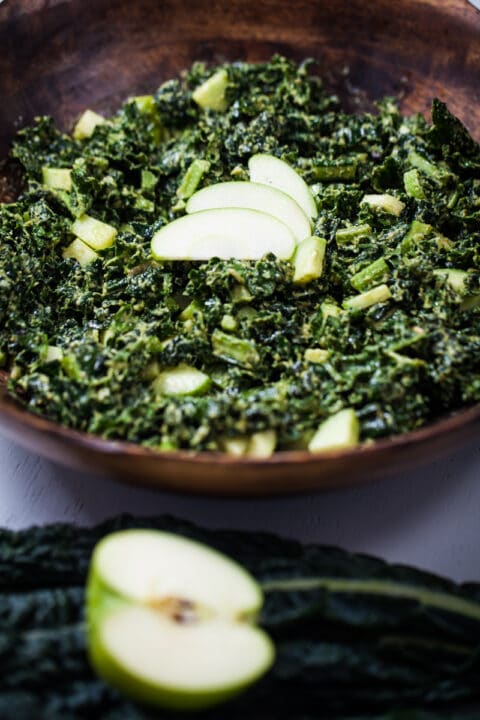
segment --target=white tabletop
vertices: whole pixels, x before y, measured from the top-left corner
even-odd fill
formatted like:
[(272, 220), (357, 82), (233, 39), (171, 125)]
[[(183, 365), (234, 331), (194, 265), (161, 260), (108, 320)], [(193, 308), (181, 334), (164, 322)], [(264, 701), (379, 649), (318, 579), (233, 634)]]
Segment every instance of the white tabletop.
[(480, 443), (475, 443), (414, 472), (399, 474), (375, 483), (356, 488), (314, 495), (267, 500), (229, 500), (179, 496), (133, 488), (89, 474), (72, 471), (27, 452), (0, 436), (0, 526), (14, 528), (57, 521), (70, 521), (84, 525), (94, 524), (116, 513), (127, 512), (144, 515), (171, 513), (207, 526), (268, 530), (305, 541), (338, 545), (351, 550), (365, 552), (398, 562), (411, 564), (460, 580), (480, 580)]

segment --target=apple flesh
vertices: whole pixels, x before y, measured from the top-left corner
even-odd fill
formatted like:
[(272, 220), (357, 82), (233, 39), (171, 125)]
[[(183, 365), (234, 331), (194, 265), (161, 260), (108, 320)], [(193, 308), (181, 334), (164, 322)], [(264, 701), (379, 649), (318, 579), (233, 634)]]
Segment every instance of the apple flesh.
[(298, 243), (311, 234), (311, 222), (297, 202), (284, 192), (268, 185), (252, 182), (233, 181), (229, 182), (219, 183), (205, 187), (194, 194), (187, 203), (186, 210), (189, 214), (204, 210), (220, 208), (247, 208), (264, 212), (277, 218), (289, 227)]
[(158, 260), (207, 260), (213, 257), (224, 259), (258, 259), (271, 252), (281, 259), (288, 259), (292, 256), (295, 246), (295, 237), (289, 228), (281, 221), (269, 214), (250, 209), (240, 208), (221, 208), (205, 210), (181, 217), (166, 225), (155, 233), (152, 239), (152, 254)]
[(282, 191), (293, 198), (303, 210), (308, 218), (315, 219), (317, 215), (317, 208), (314, 198), (310, 189), (301, 176), (286, 162), (274, 156), (266, 154), (258, 154), (251, 157), (248, 163), (250, 179), (252, 182), (270, 185)]
[(98, 544), (93, 554), (87, 589), (87, 615), (89, 652), (92, 664), (100, 676), (127, 695), (142, 702), (177, 709), (198, 709), (224, 701), (256, 681), (274, 662), (274, 648), (270, 639), (254, 622), (264, 600), (259, 585), (242, 567), (216, 551), (193, 541), (167, 533), (144, 530), (129, 530), (112, 534)]

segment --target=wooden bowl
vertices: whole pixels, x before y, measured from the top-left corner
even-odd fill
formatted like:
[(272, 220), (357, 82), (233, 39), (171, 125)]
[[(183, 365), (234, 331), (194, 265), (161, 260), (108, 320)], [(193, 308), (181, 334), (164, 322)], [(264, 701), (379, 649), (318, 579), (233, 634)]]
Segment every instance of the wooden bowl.
[[(226, 2), (218, 0), (96, 0), (88, 3), (83, 0), (8, 0), (0, 5), (0, 96), (3, 105), (0, 120), (0, 157), (5, 157), (14, 131), (38, 114), (49, 113), (66, 128), (87, 105), (101, 112), (112, 111), (127, 95), (148, 92), (198, 59), (214, 63), (235, 59), (266, 60), (276, 51), (297, 59), (312, 56), (319, 61), (319, 71), (341, 94), (344, 68), (349, 68), (348, 84), (356, 90), (353, 104), (363, 105), (386, 94), (400, 95), (403, 112), (428, 112), (433, 96), (440, 96), (480, 138), (480, 14), (465, 0), (378, 0), (368, 3), (363, 0), (230, 0)], [(69, 466), (95, 470), (133, 483), (180, 491), (229, 495), (269, 495), (341, 486), (407, 469), (447, 452), (476, 435), (480, 424), (480, 406), (465, 410), (417, 431), (347, 451), (316, 456), (303, 452), (282, 452), (267, 460), (236, 459), (218, 454), (177, 452), (161, 453), (123, 442), (114, 442), (67, 429), (29, 413), (0, 391), (0, 426), (4, 433), (27, 448)], [(0, 171), (0, 195), (9, 200), (9, 164)]]

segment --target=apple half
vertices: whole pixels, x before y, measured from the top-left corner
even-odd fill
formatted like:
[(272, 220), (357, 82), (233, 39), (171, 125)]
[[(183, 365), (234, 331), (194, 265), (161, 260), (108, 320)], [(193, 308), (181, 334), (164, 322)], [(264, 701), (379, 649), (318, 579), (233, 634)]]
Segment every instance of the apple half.
[(274, 662), (274, 646), (268, 635), (254, 623), (263, 602), (262, 592), (256, 580), (241, 566), (213, 549), (191, 540), (165, 532), (146, 530), (126, 530), (109, 535), (96, 546), (91, 563), (87, 588), (87, 620), (89, 653), (92, 665), (103, 679), (133, 699), (150, 704), (177, 709), (199, 709), (219, 703), (240, 692), (263, 675)]
[(210, 185), (194, 193), (187, 203), (185, 211), (189, 214), (204, 210), (230, 207), (247, 208), (264, 212), (277, 218), (290, 228), (298, 243), (311, 234), (311, 222), (302, 209), (294, 199), (284, 192), (272, 186), (253, 182), (239, 181), (231, 181)]

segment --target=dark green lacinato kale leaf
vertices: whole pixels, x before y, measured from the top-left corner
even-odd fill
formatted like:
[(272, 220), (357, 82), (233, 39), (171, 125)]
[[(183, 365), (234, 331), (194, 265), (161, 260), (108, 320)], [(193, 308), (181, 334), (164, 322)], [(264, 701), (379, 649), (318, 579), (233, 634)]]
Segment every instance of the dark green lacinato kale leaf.
[[(89, 136), (77, 140), (59, 131), (48, 117), (19, 132), (12, 153), (24, 166), (27, 186), (17, 201), (0, 207), (0, 365), (10, 371), (9, 391), (32, 411), (69, 426), (108, 437), (143, 443), (153, 448), (224, 451), (230, 441), (273, 430), (276, 449), (305, 449), (322, 421), (345, 407), (352, 408), (360, 423), (362, 441), (414, 430), (441, 415), (479, 401), (480, 273), (478, 231), (480, 220), (480, 147), (440, 100), (433, 101), (431, 125), (422, 116), (403, 117), (391, 97), (378, 102), (376, 114), (346, 114), (313, 71), (312, 65), (274, 56), (268, 63), (232, 63), (221, 66), (227, 77), (224, 111), (199, 107), (193, 93), (215, 71), (199, 62), (178, 78), (164, 83), (154, 95), (130, 98), (114, 115), (97, 124)], [(222, 181), (249, 180), (249, 157), (258, 152), (271, 154), (289, 163), (307, 182), (318, 206), (311, 232), (326, 242), (321, 276), (303, 284), (295, 281), (294, 264), (268, 255), (258, 261), (222, 260), (158, 263), (151, 256), (151, 239), (157, 230), (185, 213), (188, 196), (196, 189)], [(77, 222), (87, 215), (115, 229), (115, 242), (84, 265), (69, 256)], [(201, 395), (171, 396), (159, 390), (158, 376), (184, 364), (209, 375), (210, 385)], [(45, 180), (50, 170), (63, 171), (60, 187)], [(380, 286), (384, 300), (371, 302), (369, 292)]]
[(308, 546), (268, 534), (203, 529), (171, 517), (136, 519), (122, 515), (89, 530), (61, 524), (18, 532), (0, 531), (0, 717), (5, 720), (35, 717), (40, 720), (67, 719), (173, 720), (176, 715), (135, 706), (93, 676), (86, 657), (83, 610), (85, 582), (94, 545), (109, 532), (130, 527), (158, 528), (199, 540), (235, 558), (253, 573), (263, 587), (265, 604), (259, 621), (274, 639), (277, 649), (277, 661), (268, 675), (250, 691), (224, 706), (194, 715), (205, 720), (229, 718), (327, 720), (431, 720), (443, 717), (467, 720), (478, 716), (480, 701), (478, 682), (480, 642), (480, 587), (476, 584), (461, 585), (410, 567), (391, 565), (369, 556), (352, 554), (332, 547)]
[(432, 118), (433, 126), (427, 137), (428, 141), (434, 146), (440, 148), (445, 160), (454, 166), (469, 172), (477, 177), (480, 172), (480, 146), (475, 142), (462, 122), (449, 111), (445, 103), (436, 98), (432, 105)]
[(42, 167), (54, 164), (58, 167), (70, 167), (72, 163), (80, 157), (82, 149), (72, 138), (57, 129), (51, 117), (38, 117), (33, 125), (19, 131), (12, 152), (13, 157), (19, 160), (27, 174), (29, 182), (40, 182)]

